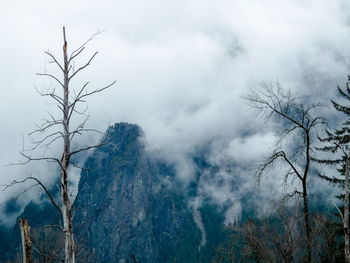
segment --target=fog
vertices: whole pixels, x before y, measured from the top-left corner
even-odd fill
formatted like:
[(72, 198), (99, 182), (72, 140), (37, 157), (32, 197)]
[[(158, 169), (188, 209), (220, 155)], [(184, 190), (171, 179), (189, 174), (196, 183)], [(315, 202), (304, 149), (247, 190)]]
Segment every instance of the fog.
[[(103, 131), (111, 124), (122, 121), (139, 124), (145, 132), (148, 150), (164, 157), (177, 167), (178, 178), (187, 184), (193, 176), (193, 165), (188, 157), (201, 145), (210, 143), (211, 162), (223, 165), (231, 160), (238, 165), (234, 175), (244, 179), (241, 191), (254, 187), (255, 182), (244, 168), (263, 158), (264, 154), (272, 149), (275, 137), (272, 123), (268, 124), (245, 105), (240, 97), (253, 89), (257, 89), (262, 81), (277, 81), (299, 95), (327, 103), (336, 93), (335, 86), (344, 84), (349, 70), (349, 1), (266, 1), (227, 0), (211, 1), (111, 1), (63, 1), (57, 2), (41, 0), (29, 3), (25, 1), (8, 2), (3, 5), (0, 20), (2, 25), (0, 74), (2, 79), (0, 100), (1, 140), (0, 157), (0, 185), (34, 174), (50, 185), (58, 174), (49, 164), (33, 163), (28, 166), (5, 166), (19, 160), (21, 147), (30, 145), (30, 140), (26, 135), (34, 129), (36, 123), (47, 117), (47, 111), (55, 111), (55, 106), (37, 94), (36, 89), (44, 89), (56, 84), (34, 74), (45, 70), (57, 73), (44, 52), (48, 50), (60, 58), (62, 51), (62, 25), (66, 26), (69, 50), (73, 50), (97, 31), (102, 31), (88, 46), (77, 63), (84, 63), (96, 49), (100, 52), (91, 65), (72, 84), (77, 87), (87, 81), (91, 81), (91, 88), (103, 87), (114, 80), (118, 81), (115, 86), (89, 100), (89, 126)], [(218, 189), (203, 182), (202, 191), (220, 203), (229, 201), (235, 204), (230, 213), (239, 214), (240, 191), (232, 195), (229, 189)], [(280, 194), (283, 190), (280, 180), (273, 176), (261, 186), (262, 192)], [(19, 192), (18, 187), (1, 192), (0, 204)], [(38, 198), (37, 191), (27, 191), (21, 201)], [(78, 145), (93, 140), (98, 141), (98, 137), (78, 139)], [(53, 147), (50, 154), (58, 154), (60, 149)], [(232, 178), (228, 174), (221, 172), (221, 178)]]

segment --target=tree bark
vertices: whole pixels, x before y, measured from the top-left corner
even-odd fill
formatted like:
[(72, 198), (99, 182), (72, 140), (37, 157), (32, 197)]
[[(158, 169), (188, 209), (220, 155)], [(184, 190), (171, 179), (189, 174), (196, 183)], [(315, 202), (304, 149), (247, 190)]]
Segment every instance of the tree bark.
[(345, 261), (346, 263), (350, 263), (350, 257), (349, 238), (349, 190), (349, 162), (350, 157), (348, 156), (346, 157), (345, 172), (345, 191), (344, 210), (344, 247)]
[[(48, 133), (50, 129), (54, 127), (59, 130), (51, 132), (46, 136), (34, 142), (34, 146), (32, 150), (34, 150), (38, 147), (43, 147), (47, 148), (58, 140), (63, 140), (63, 150), (60, 160), (56, 157), (45, 157), (33, 158), (22, 151), (20, 154), (28, 160), (24, 164), (30, 161), (53, 161), (59, 165), (60, 169), (60, 188), (61, 202), (57, 203), (44, 185), (37, 178), (30, 176), (21, 181), (23, 182), (29, 179), (36, 181), (44, 190), (55, 207), (62, 214), (63, 228), (61, 225), (64, 235), (65, 263), (75, 263), (75, 251), (74, 234), (72, 220), (73, 222), (73, 199), (69, 190), (69, 172), (70, 164), (75, 165), (70, 158), (74, 155), (91, 149), (95, 149), (105, 144), (107, 139), (101, 143), (72, 150), (71, 147), (72, 141), (75, 135), (87, 132), (99, 132), (97, 130), (85, 128), (85, 123), (89, 117), (84, 112), (79, 112), (76, 108), (77, 104), (84, 103), (86, 97), (103, 91), (115, 84), (116, 80), (106, 86), (88, 92), (86, 87), (90, 82), (86, 82), (80, 89), (75, 90), (70, 88), (70, 80), (79, 72), (87, 67), (98, 53), (96, 51), (84, 65), (75, 70), (74, 59), (81, 54), (84, 49), (86, 44), (91, 41), (95, 34), (82, 45), (68, 56), (67, 44), (65, 28), (63, 26), (63, 64), (56, 59), (54, 55), (49, 52), (44, 52), (51, 58), (51, 62), (56, 64), (63, 74), (63, 78), (49, 73), (36, 73), (40, 76), (45, 76), (56, 81), (62, 89), (63, 92), (56, 93), (54, 89), (47, 92), (38, 92), (42, 96), (47, 96), (54, 100), (58, 107), (62, 117), (56, 118), (53, 114), (49, 113), (50, 118), (45, 120), (42, 125), (30, 134), (41, 134)], [(73, 114), (83, 115), (85, 119), (73, 129), (71, 129), (70, 120)], [(20, 182), (14, 180), (12, 184), (20, 183)]]
[(21, 234), (22, 241), (23, 259), (23, 263), (31, 263), (31, 248), (32, 242), (30, 236), (30, 228), (28, 224), (28, 221), (25, 219), (20, 218), (19, 221), (20, 230)]
[[(54, 101), (59, 109), (61, 117), (57, 118), (53, 114), (49, 113), (49, 119), (45, 119), (41, 125), (29, 135), (39, 134), (43, 137), (33, 142), (33, 151), (39, 147), (44, 147), (46, 151), (50, 146), (59, 140), (63, 140), (63, 151), (60, 159), (55, 156), (43, 156), (34, 158), (22, 151), (19, 153), (28, 160), (20, 163), (25, 164), (31, 161), (52, 161), (59, 165), (60, 169), (60, 191), (61, 202), (57, 203), (46, 187), (42, 184), (40, 180), (32, 176), (27, 177), (21, 181), (14, 180), (8, 187), (12, 185), (25, 182), (27, 180), (33, 180), (42, 187), (52, 203), (55, 207), (62, 215), (63, 227), (59, 225), (62, 230), (64, 235), (65, 263), (75, 263), (75, 254), (76, 249), (74, 241), (73, 220), (73, 203), (74, 199), (69, 191), (69, 175), (70, 163), (79, 168), (71, 159), (72, 156), (91, 149), (95, 149), (103, 145), (107, 144), (107, 137), (100, 143), (71, 150), (72, 141), (75, 135), (81, 135), (88, 132), (96, 132), (102, 134), (97, 130), (85, 128), (85, 123), (89, 117), (85, 114), (86, 108), (83, 112), (79, 112), (76, 108), (78, 104), (86, 102), (86, 98), (92, 95), (103, 91), (114, 85), (115, 81), (101, 88), (97, 88), (91, 91), (87, 90), (88, 81), (78, 89), (71, 88), (69, 84), (71, 79), (87, 67), (98, 53), (97, 50), (86, 63), (77, 69), (75, 69), (75, 58), (81, 54), (85, 48), (85, 46), (97, 33), (91, 37), (77, 49), (68, 56), (67, 44), (65, 27), (63, 27), (63, 64), (57, 60), (55, 56), (49, 52), (45, 52), (51, 59), (50, 63), (55, 63), (63, 74), (63, 77), (48, 73), (37, 73), (37, 75), (48, 77), (56, 82), (62, 90), (56, 93), (54, 88), (50, 89), (46, 92), (38, 92), (42, 96), (48, 96)], [(29, 234), (29, 227), (26, 221), (21, 220), (20, 223), (22, 235), (23, 249), (26, 245), (31, 244)], [(83, 116), (85, 119), (73, 129), (71, 129), (70, 120), (76, 114)], [(30, 262), (24, 258), (30, 256), (30, 250), (27, 254), (24, 248), (23, 257), (25, 263)], [(50, 130), (54, 127), (55, 131)], [(26, 237), (28, 231), (28, 239)]]
[(306, 250), (307, 248), (307, 262), (310, 263), (312, 262), (312, 241), (310, 224), (309, 219), (309, 218), (308, 197), (306, 183), (304, 179), (303, 182), (303, 198), (304, 212), (303, 210), (305, 227), (306, 236), (307, 240), (306, 239), (307, 244), (305, 245), (307, 245)]
[(63, 47), (64, 65), (64, 80), (63, 111), (63, 134), (64, 146), (63, 153), (61, 161), (61, 184), (62, 206), (63, 225), (64, 229), (65, 245), (65, 263), (75, 263), (74, 241), (72, 221), (72, 206), (71, 201), (69, 196), (69, 192), (68, 169), (70, 161), (70, 141), (69, 118), (69, 65), (67, 51), (67, 44), (65, 31), (65, 27), (63, 27), (63, 31), (64, 43)]
[(310, 263), (312, 262), (312, 240), (310, 224), (309, 219), (308, 197), (307, 188), (307, 178), (310, 165), (310, 159), (311, 161), (310, 154), (310, 134), (309, 136), (310, 130), (308, 129), (305, 130), (306, 136), (306, 163), (304, 173), (304, 175), (302, 179), (303, 195), (304, 211), (304, 219), (305, 227), (307, 242), (307, 262)]

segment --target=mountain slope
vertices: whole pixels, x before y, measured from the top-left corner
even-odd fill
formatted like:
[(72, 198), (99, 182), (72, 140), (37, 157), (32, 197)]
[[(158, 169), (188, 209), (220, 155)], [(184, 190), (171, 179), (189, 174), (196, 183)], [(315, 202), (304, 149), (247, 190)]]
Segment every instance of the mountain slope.
[[(74, 221), (74, 226), (76, 230), (77, 262), (131, 262), (131, 255), (140, 263), (177, 262), (210, 262), (215, 252), (214, 249), (223, 238), (223, 218), (214, 206), (207, 204), (195, 209), (189, 205), (191, 200), (196, 196), (196, 182), (192, 183), (189, 187), (185, 187), (175, 180), (175, 169), (171, 166), (147, 153), (143, 144), (143, 131), (136, 125), (125, 123), (119, 123), (109, 128), (107, 133), (110, 143), (95, 150), (85, 162), (81, 175), (78, 194), (74, 203), (75, 212)], [(20, 217), (27, 218), (33, 230), (38, 231), (35, 227), (46, 224), (57, 225), (60, 221), (60, 217), (54, 207), (48, 202), (43, 201), (41, 205), (29, 203)], [(3, 256), (0, 261), (7, 259), (13, 260), (20, 251), (20, 236), (17, 223), (12, 229), (0, 228), (3, 239), (0, 243), (0, 251)], [(62, 253), (62, 243), (59, 239), (61, 234), (54, 232), (44, 232), (39, 231), (34, 245), (38, 242), (42, 245), (54, 245), (55, 252)], [(208, 165), (200, 161), (204, 158), (200, 158), (193, 163), (197, 166), (198, 177), (203, 169), (208, 169)], [(40, 256), (34, 251), (33, 255), (39, 260)], [(204, 245), (202, 237), (207, 237)]]
[(138, 126), (124, 123), (120, 123), (110, 128), (108, 132), (111, 139), (110, 144), (96, 150), (93, 155), (86, 162), (79, 185), (79, 193), (74, 204), (78, 210), (75, 222), (84, 224), (78, 236), (93, 250), (98, 262), (119, 262), (128, 259), (133, 254), (138, 262), (176, 262), (176, 257), (186, 258), (187, 262), (198, 262), (200, 255), (198, 248), (201, 241), (201, 233), (196, 224), (190, 209), (188, 209), (186, 198), (166, 183), (168, 178), (173, 178), (173, 170), (147, 154), (141, 141), (142, 131)]

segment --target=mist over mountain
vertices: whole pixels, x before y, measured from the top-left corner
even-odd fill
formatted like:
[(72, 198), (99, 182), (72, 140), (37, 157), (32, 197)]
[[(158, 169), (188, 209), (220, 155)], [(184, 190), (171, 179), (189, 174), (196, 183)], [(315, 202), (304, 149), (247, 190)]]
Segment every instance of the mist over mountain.
[[(126, 262), (133, 258), (139, 262), (212, 262), (220, 245), (225, 244), (230, 236), (226, 228), (231, 224), (239, 224), (257, 213), (262, 214), (271, 208), (268, 204), (268, 199), (263, 199), (272, 193), (260, 191), (247, 181), (252, 179), (242, 176), (242, 170), (249, 171), (248, 165), (238, 159), (229, 159), (224, 153), (213, 160), (211, 144), (204, 145), (192, 153), (191, 160), (192, 178), (185, 180), (178, 175), (178, 166), (169, 160), (169, 156), (164, 158), (147, 149), (144, 132), (138, 125), (126, 123), (118, 123), (109, 127), (105, 136), (108, 136), (107, 144), (93, 151), (84, 163), (81, 173), (77, 195), (74, 202), (74, 225), (77, 230), (76, 237), (77, 247), (85, 253), (77, 253), (78, 262)], [(16, 199), (9, 200), (6, 205), (5, 215), (28, 218), (37, 242), (44, 242), (45, 246), (53, 246), (49, 233), (42, 232), (42, 226), (60, 224), (60, 215), (43, 194), (40, 203), (31, 202), (21, 209), (21, 203)], [(1, 224), (0, 229), (3, 237), (0, 248), (4, 260), (12, 260), (19, 255), (21, 242), (18, 224), (11, 226)], [(322, 211), (326, 209), (320, 202), (330, 193), (318, 193), (314, 195), (311, 191), (310, 204), (313, 210)], [(55, 248), (59, 254), (63, 252), (59, 241), (61, 236), (55, 232), (56, 237)], [(54, 196), (58, 193), (58, 186), (51, 189)], [(269, 196), (270, 200), (277, 200), (278, 196)], [(34, 257), (39, 259), (40, 255), (34, 251)], [(248, 148), (250, 142), (243, 142)], [(234, 144), (229, 147), (239, 147)], [(243, 154), (244, 148), (239, 148)]]
[[(174, 166), (161, 159), (155, 157), (146, 151), (141, 128), (136, 125), (125, 123), (119, 123), (110, 127), (106, 133), (109, 137), (108, 144), (94, 151), (92, 155), (87, 158), (82, 171), (78, 194), (74, 202), (75, 212), (74, 223), (77, 227), (77, 244), (84, 244), (86, 250), (90, 252), (90, 262), (123, 262), (133, 255), (138, 262), (168, 262), (189, 260), (187, 262), (209, 262), (214, 254), (215, 247), (225, 238), (224, 231), (224, 225), (225, 217), (223, 211), (228, 209), (229, 205), (224, 209), (208, 199), (199, 201), (199, 184), (202, 174), (209, 173), (213, 176), (219, 168), (210, 166), (205, 160), (205, 156), (198, 156), (193, 159), (197, 171), (193, 181), (187, 185), (182, 183), (176, 176)], [(28, 219), (34, 229), (43, 225), (58, 225), (59, 219), (56, 209), (49, 203), (39, 204), (31, 203), (25, 207), (24, 211), (20, 216)], [(0, 247), (5, 259), (13, 259), (20, 250), (20, 241), (18, 225), (3, 230), (10, 241), (2, 243)], [(16, 201), (7, 205), (11, 207), (16, 206)]]
[[(343, 193), (343, 187), (332, 187), (317, 174), (338, 175), (336, 168), (307, 161), (301, 145), (305, 139), (292, 129), (289, 137), (281, 143), (281, 135), (290, 121), (275, 115), (267, 121), (261, 108), (254, 112), (243, 97), (265, 87), (280, 87), (294, 96), (302, 106), (309, 103), (322, 104), (314, 113), (327, 120), (328, 128), (335, 129), (345, 118), (332, 109), (331, 99), (338, 99), (336, 86), (344, 87), (350, 66), (350, 13), (350, 2), (346, 0), (274, 1), (181, 0), (175, 1), (147, 0), (123, 1), (63, 0), (59, 2), (39, 0), (34, 2), (4, 2), (0, 19), (2, 31), (0, 74), (2, 79), (0, 102), (0, 187), (0, 233), (0, 259), (19, 260), (20, 240), (17, 223), (19, 217), (27, 217), (33, 230), (33, 242), (44, 252), (41, 257), (62, 257), (61, 217), (51, 205), (43, 190), (32, 181), (10, 184), (30, 176), (38, 178), (64, 206), (64, 199), (59, 196), (60, 183), (58, 178), (62, 157), (62, 136), (46, 146), (35, 147), (42, 139), (60, 132), (60, 127), (50, 135), (32, 132), (44, 122), (62, 119), (60, 105), (35, 92), (55, 91), (61, 97), (61, 83), (43, 72), (61, 78), (62, 28), (64, 24), (69, 54), (85, 43), (84, 48), (68, 70), (68, 75), (88, 61), (93, 62), (68, 84), (70, 99), (88, 82), (87, 92), (115, 83), (113, 87), (86, 101), (88, 107), (77, 107), (69, 127), (73, 129), (86, 121), (84, 137), (78, 131), (71, 144), (71, 152), (98, 143), (106, 130), (110, 135), (110, 144), (75, 155), (68, 170), (69, 196), (74, 201), (75, 226), (80, 226), (76, 235), (80, 260), (88, 262), (209, 262), (222, 252), (227, 261), (238, 250), (248, 254), (249, 262), (268, 259), (282, 251), (294, 248), (291, 262), (305, 256), (305, 238), (300, 226), (307, 223), (292, 217), (301, 211), (299, 201), (307, 195), (298, 190), (307, 188), (310, 202), (310, 223), (313, 233), (306, 234), (309, 249), (313, 240), (315, 262), (339, 262), (342, 253), (340, 218), (334, 215), (334, 204), (342, 211), (342, 200), (334, 197)], [(271, 156), (284, 157), (293, 158), (293, 168), (279, 158), (260, 179), (257, 168)], [(312, 156), (330, 158), (330, 153), (317, 154), (315, 149), (321, 144), (316, 137), (324, 134), (324, 125), (312, 134)], [(257, 251), (249, 240), (270, 240), (264, 251)], [(297, 174), (309, 162), (307, 183), (302, 184)], [(29, 162), (19, 151), (33, 157), (54, 157), (48, 161)], [(285, 201), (286, 194), (292, 194), (293, 201), (281, 207), (275, 203)], [(284, 244), (285, 240), (293, 240), (299, 247)], [(54, 229), (40, 228), (42, 224), (55, 225)], [(292, 229), (290, 236), (280, 229)], [(55, 63), (47, 53), (57, 58), (59, 63)], [(275, 261), (279, 262), (282, 256), (276, 256)], [(249, 236), (251, 228), (256, 236)], [(330, 260), (334, 251), (338, 256)]]
[[(46, 112), (56, 108), (47, 101), (36, 94), (35, 88), (44, 89), (52, 85), (46, 79), (34, 75), (43, 69), (56, 74), (52, 64), (47, 61), (43, 52), (49, 49), (54, 55), (61, 56), (61, 25), (66, 25), (72, 51), (99, 29), (104, 32), (88, 45), (84, 56), (88, 56), (96, 50), (100, 52), (90, 69), (74, 83), (76, 87), (89, 80), (92, 87), (100, 87), (110, 80), (117, 80), (117, 86), (89, 102), (90, 127), (105, 130), (110, 123), (124, 121), (140, 125), (146, 134), (147, 148), (175, 163), (181, 177), (190, 181), (193, 174), (190, 156), (195, 149), (209, 143), (214, 145), (213, 159), (222, 153), (233, 158), (242, 160), (265, 150), (273, 139), (271, 126), (256, 118), (254, 112), (248, 110), (239, 97), (258, 86), (261, 81), (278, 81), (285, 87), (293, 90), (301, 96), (317, 96), (322, 103), (335, 94), (332, 88), (342, 84), (349, 67), (349, 44), (348, 1), (310, 1), (306, 4), (299, 1), (280, 1), (249, 2), (240, 0), (233, 3), (222, 0), (215, 2), (197, 0), (193, 2), (183, 1), (165, 3), (155, 0), (145, 3), (139, 0), (134, 3), (105, 1), (100, 6), (91, 1), (77, 1), (73, 4), (65, 0), (65, 4), (43, 1), (28, 4), (24, 2), (19, 5), (8, 3), (3, 7), (5, 13), (0, 19), (5, 26), (3, 48), (8, 51), (1, 55), (4, 63), (0, 65), (6, 91), (1, 98), (0, 118), (5, 128), (1, 130), (1, 173), (0, 184), (6, 184), (31, 174), (39, 175), (48, 185), (54, 184), (56, 174), (50, 164), (39, 163), (21, 167), (5, 166), (18, 160), (18, 150), (23, 147), (22, 135), (29, 134), (40, 120), (47, 117)], [(9, 189), (0, 196), (0, 203), (16, 195), (17, 190)], [(97, 136), (79, 139), (78, 144), (83, 144), (87, 141), (99, 141)], [(38, 200), (38, 195), (27, 192), (25, 200)], [(241, 154), (234, 151), (237, 147), (252, 149)], [(53, 156), (59, 152), (60, 147), (52, 147)], [(25, 146), (30, 148), (30, 139), (24, 137)], [(80, 173), (76, 171), (75, 182), (79, 180)], [(251, 143), (262, 139), (263, 144)], [(66, 11), (62, 6), (72, 6)], [(38, 12), (44, 9), (52, 12)]]

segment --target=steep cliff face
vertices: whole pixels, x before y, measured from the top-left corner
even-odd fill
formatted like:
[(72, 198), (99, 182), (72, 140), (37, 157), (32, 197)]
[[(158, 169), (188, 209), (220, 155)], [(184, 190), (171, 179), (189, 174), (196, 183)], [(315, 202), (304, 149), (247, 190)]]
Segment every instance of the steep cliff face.
[[(198, 178), (187, 187), (182, 186), (174, 180), (175, 176), (174, 168), (148, 154), (142, 142), (143, 131), (136, 125), (120, 123), (109, 128), (108, 132), (110, 143), (94, 151), (84, 164), (79, 185), (79, 192), (74, 204), (75, 212), (74, 227), (77, 231), (76, 236), (78, 250), (77, 262), (103, 263), (118, 262), (132, 262), (132, 256), (139, 263), (188, 262), (188, 263), (211, 262), (217, 245), (223, 237), (221, 212), (209, 204), (190, 206), (197, 194), (197, 180), (204, 170), (213, 169), (203, 161), (205, 158), (194, 159)], [(61, 221), (61, 216), (44, 196), (41, 204), (28, 203), (20, 217), (26, 218), (35, 231), (34, 246), (47, 249), (47, 253), (53, 253), (62, 257), (63, 250), (62, 233), (50, 232), (43, 232), (40, 227), (44, 225), (58, 225)], [(17, 223), (13, 228), (7, 229), (0, 225), (0, 233), (3, 238), (0, 243), (0, 262), (13, 262), (16, 256), (20, 255), (21, 245), (19, 229)], [(16, 202), (12, 201), (8, 204), (8, 214), (16, 210)], [(40, 262), (47, 262), (34, 250), (33, 257)]]
[(79, 193), (75, 202), (75, 207), (78, 208), (75, 225), (81, 224), (81, 229), (78, 236), (95, 254), (97, 262), (125, 262), (133, 254), (138, 262), (174, 262), (179, 253), (188, 259), (192, 258), (195, 263), (199, 257), (198, 247), (201, 241), (201, 234), (194, 221), (191, 211), (188, 207), (185, 198), (170, 188), (164, 183), (167, 176), (171, 178), (173, 174), (172, 170), (147, 154), (141, 141), (142, 131), (138, 126), (124, 123), (120, 123), (109, 128), (110, 144), (96, 150), (92, 156), (86, 161), (79, 185)]

